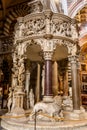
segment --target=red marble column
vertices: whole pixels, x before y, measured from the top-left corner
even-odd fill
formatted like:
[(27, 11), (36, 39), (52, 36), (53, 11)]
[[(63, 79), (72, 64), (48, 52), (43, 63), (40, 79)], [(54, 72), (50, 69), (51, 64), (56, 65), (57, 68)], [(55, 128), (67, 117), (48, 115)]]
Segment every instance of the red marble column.
[(44, 94), (43, 101), (46, 102), (53, 102), (53, 98), (52, 87), (52, 59), (53, 51), (49, 51), (51, 52), (47, 51), (45, 52), (44, 53), (44, 58), (45, 62), (44, 60), (45, 66), (45, 82), (44, 80), (45, 84), (44, 89)]
[(44, 92), (45, 96), (52, 96), (53, 95), (52, 92), (52, 61), (50, 60), (45, 60), (45, 92), (44, 90), (45, 94)]

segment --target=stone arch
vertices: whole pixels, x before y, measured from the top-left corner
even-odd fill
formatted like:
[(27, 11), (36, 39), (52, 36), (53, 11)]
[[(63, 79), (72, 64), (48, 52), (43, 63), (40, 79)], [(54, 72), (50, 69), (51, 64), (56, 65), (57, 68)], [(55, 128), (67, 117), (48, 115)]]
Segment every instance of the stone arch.
[(9, 30), (12, 24), (12, 23), (16, 23), (13, 21), (16, 21), (18, 17), (22, 17), (26, 16), (26, 15), (31, 13), (34, 12), (38, 12), (38, 8), (40, 12), (41, 11), (42, 11), (43, 8), (41, 2), (39, 1), (33, 1), (33, 2), (30, 0), (29, 4), (28, 1), (26, 1), (20, 4), (16, 5), (10, 10), (9, 11), (7, 17), (6, 15), (6, 19), (4, 25), (4, 34), (8, 36), (10, 31), (11, 30)]
[(22, 3), (24, 4), (20, 4), (15, 6), (9, 11), (4, 24), (4, 32), (3, 33), (8, 36), (10, 32), (10, 28), (13, 23), (14, 23), (13, 27), (14, 29), (14, 26), (16, 22), (15, 22), (19, 16), (20, 17), (27, 15), (29, 11), (29, 7), (30, 8), (27, 4), (28, 3)]
[[(43, 60), (42, 51), (40, 44), (39, 44), (33, 40), (29, 40), (29, 41), (26, 42), (28, 43), (24, 43), (22, 44), (26, 44), (26, 49), (25, 53), (26, 57), (25, 62), (25, 68), (26, 72), (27, 70), (30, 72), (29, 87), (29, 93), (31, 88), (32, 89), (33, 89), (34, 96), (35, 102), (36, 103), (38, 99), (38, 94), (40, 99), (41, 99), (41, 93), (39, 93), (37, 94), (38, 91), (37, 88), (41, 90), (40, 91), (42, 91), (41, 88), (41, 84), (42, 76), (41, 78), (42, 69), (41, 69), (43, 64)], [(40, 78), (39, 76), (40, 83), (39, 81), (40, 88), (39, 86), (37, 86), (38, 75), (37, 77), (38, 74), (39, 73)], [(38, 72), (38, 63), (40, 67), (40, 71)]]
[(78, 1), (74, 3), (72, 3), (68, 10), (68, 15), (72, 18), (74, 18), (78, 11), (82, 9), (87, 3), (87, 1), (83, 0), (85, 1), (79, 1), (81, 2)]
[(87, 42), (87, 32), (85, 35), (80, 38), (79, 42), (81, 47), (86, 43), (87, 43), (86, 40)]
[[(68, 50), (67, 45), (61, 44), (57, 44), (55, 50), (54, 49), (55, 56), (53, 58), (54, 61), (57, 60), (63, 59), (67, 57), (68, 55)], [(63, 53), (62, 54), (62, 52), (63, 52)]]

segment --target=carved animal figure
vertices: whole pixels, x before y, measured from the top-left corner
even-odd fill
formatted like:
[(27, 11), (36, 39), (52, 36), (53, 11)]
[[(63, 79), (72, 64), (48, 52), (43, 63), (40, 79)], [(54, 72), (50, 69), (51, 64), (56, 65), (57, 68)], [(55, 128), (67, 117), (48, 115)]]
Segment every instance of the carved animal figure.
[[(62, 109), (61, 109), (61, 106), (62, 106), (62, 99), (61, 96), (55, 96), (53, 100), (55, 101), (51, 103), (40, 102), (35, 105), (32, 112), (32, 114), (30, 115), (30, 119), (33, 120), (35, 116), (34, 115), (35, 115), (35, 113), (37, 113), (41, 111), (43, 114), (46, 114), (52, 117), (57, 116), (57, 117), (61, 117), (62, 115), (61, 115), (61, 111)], [(38, 118), (38, 116), (37, 116), (37, 119), (40, 119), (40, 118)], [(43, 117), (43, 121), (45, 117)], [(42, 117), (41, 117), (42, 118)]]

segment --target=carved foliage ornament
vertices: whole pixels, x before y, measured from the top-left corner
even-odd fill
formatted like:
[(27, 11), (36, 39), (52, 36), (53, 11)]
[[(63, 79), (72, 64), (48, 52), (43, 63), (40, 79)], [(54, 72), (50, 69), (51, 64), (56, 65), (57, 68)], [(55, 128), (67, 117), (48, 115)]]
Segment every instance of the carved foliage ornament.
[(68, 57), (69, 60), (72, 65), (73, 63), (78, 65), (77, 66), (78, 68), (79, 60), (79, 59), (77, 55), (72, 56), (72, 55)]

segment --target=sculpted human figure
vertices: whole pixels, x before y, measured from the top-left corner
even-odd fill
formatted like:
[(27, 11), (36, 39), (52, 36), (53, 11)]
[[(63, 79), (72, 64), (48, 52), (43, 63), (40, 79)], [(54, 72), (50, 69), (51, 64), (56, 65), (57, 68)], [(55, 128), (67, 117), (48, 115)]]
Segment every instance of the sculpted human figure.
[(16, 62), (14, 62), (14, 67), (12, 69), (12, 74), (13, 72), (12, 77), (12, 85), (14, 88), (17, 84), (18, 80), (17, 81), (18, 73), (18, 67)]
[(23, 36), (24, 34), (25, 24), (24, 26), (23, 19), (21, 19), (21, 21), (19, 16), (18, 22), (15, 27), (15, 38), (18, 38)]
[(8, 110), (9, 113), (11, 110), (12, 102), (13, 94), (11, 86), (9, 89), (8, 102), (7, 104)]
[(19, 67), (18, 80), (20, 86), (23, 85), (24, 77), (25, 79), (24, 74), (25, 70), (23, 62)]
[(73, 25), (71, 25), (71, 34), (73, 39), (77, 39), (78, 37), (78, 35), (75, 24)]
[(23, 86), (24, 81), (25, 77), (24, 73), (25, 73), (24, 58), (20, 56), (19, 55), (18, 68), (18, 82), (19, 86)]
[(34, 96), (33, 89), (30, 89), (29, 97), (30, 103), (30, 108), (33, 108), (34, 106)]

